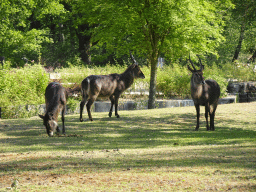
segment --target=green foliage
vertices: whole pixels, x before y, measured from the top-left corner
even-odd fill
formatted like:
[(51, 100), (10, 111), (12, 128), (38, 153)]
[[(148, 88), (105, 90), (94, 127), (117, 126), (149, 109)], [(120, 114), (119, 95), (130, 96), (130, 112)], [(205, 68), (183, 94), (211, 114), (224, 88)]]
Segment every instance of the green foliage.
[[(0, 92), (1, 96), (0, 101), (0, 106), (4, 108), (5, 117), (28, 117), (30, 112), (33, 116), (38, 109), (35, 109), (33, 113), (26, 110), (26, 105), (31, 104), (44, 104), (44, 95), (45, 89), (49, 81), (48, 75), (40, 65), (29, 66), (21, 69), (14, 69), (10, 68), (10, 62), (6, 62), (3, 70), (0, 70), (0, 81), (1, 79)], [(191, 74), (186, 66), (182, 66), (178, 64), (174, 64), (172, 65), (166, 65), (162, 68), (158, 68), (157, 83), (157, 91), (163, 93), (165, 98), (190, 98), (190, 82)], [(205, 79), (213, 79), (217, 81), (221, 89), (221, 97), (226, 96), (226, 89), (229, 80), (235, 79), (241, 81), (256, 81), (256, 75), (252, 68), (246, 65), (228, 63), (219, 68), (215, 63), (211, 66), (205, 66), (204, 75)], [(54, 71), (61, 74), (61, 80), (65, 87), (74, 86), (67, 83), (75, 83), (76, 85), (80, 85), (81, 81), (89, 75), (105, 75), (113, 73), (123, 73), (128, 66), (114, 65), (109, 64), (105, 67), (94, 66), (90, 67), (80, 66), (77, 67), (73, 66), (69, 68), (61, 68)], [(135, 82), (130, 89), (134, 91), (137, 89), (142, 89), (149, 90), (150, 68), (148, 67), (141, 67), (146, 79), (136, 79)], [(74, 110), (80, 98), (76, 99), (69, 99), (68, 104), (70, 109)]]
[[(49, 21), (43, 20), (49, 16), (46, 14), (51, 14), (55, 16), (64, 13), (63, 5), (60, 5), (58, 1), (52, 0), (47, 1), (23, 0), (16, 0), (12, 1), (8, 0), (3, 0), (0, 4), (1, 9), (0, 16), (1, 23), (0, 28), (0, 55), (4, 55), (7, 60), (12, 61), (12, 65), (15, 66), (23, 67), (25, 63), (21, 58), (25, 57), (30, 61), (36, 60), (40, 61), (43, 45), (53, 43), (52, 39), (50, 36), (50, 32), (49, 28), (45, 27), (45, 23), (49, 23)], [(54, 20), (56, 24), (60, 21)]]
[(178, 96), (179, 97), (186, 97), (190, 95), (190, 77), (189, 72), (185, 66), (181, 67), (180, 65), (175, 64), (171, 66), (166, 66), (158, 71), (157, 84), (157, 90), (163, 93), (167, 98), (172, 97)]
[(73, 98), (68, 98), (68, 102), (67, 103), (68, 109), (72, 110), (70, 111), (75, 111), (77, 107), (79, 102), (77, 102), (79, 101)]
[(226, 64), (222, 66), (222, 70), (225, 75), (225, 76), (227, 79), (236, 80), (241, 82), (250, 81), (256, 81), (256, 72), (254, 69), (255, 66), (251, 64), (250, 65), (236, 62), (234, 63), (226, 63)]
[[(166, 57), (174, 59), (184, 56), (184, 52), (193, 51), (199, 53), (205, 52), (210, 53), (216, 52), (214, 50), (223, 39), (222, 33), (223, 27), (223, 15), (227, 11), (225, 7), (232, 7), (232, 4), (227, 0), (221, 2), (201, 1), (192, 1), (184, 0), (170, 1), (166, 0), (162, 1), (155, 1), (151, 0), (147, 1), (116, 1), (110, 0), (106, 1), (98, 1), (92, 10), (92, 18), (88, 21), (93, 24), (102, 23), (93, 30), (93, 39), (102, 43), (107, 43), (107, 49), (122, 54), (127, 53), (129, 49), (135, 50), (140, 54), (146, 53), (148, 57), (154, 56), (158, 57), (159, 53), (164, 53)], [(87, 6), (87, 3), (81, 3), (81, 6)], [(85, 18), (80, 19), (85, 20)]]
[[(35, 66), (30, 66), (20, 69), (5, 69), (0, 71), (0, 79), (1, 83), (0, 86), (0, 95), (1, 93), (0, 101), (0, 105), (2, 108), (4, 113), (15, 106), (31, 104), (40, 104), (44, 103), (44, 97), (45, 89), (49, 81), (49, 77), (41, 65), (33, 65)], [(6, 117), (15, 117), (8, 111), (9, 116), (7, 115)]]

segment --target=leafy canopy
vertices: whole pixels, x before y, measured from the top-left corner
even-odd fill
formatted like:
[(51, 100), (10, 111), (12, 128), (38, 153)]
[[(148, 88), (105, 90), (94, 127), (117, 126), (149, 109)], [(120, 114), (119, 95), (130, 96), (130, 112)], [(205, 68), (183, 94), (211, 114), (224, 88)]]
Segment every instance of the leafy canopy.
[(81, 9), (88, 7), (89, 2), (94, 5), (92, 7), (91, 17), (86, 21), (92, 24), (98, 26), (92, 30), (94, 41), (98, 41), (99, 45), (106, 44), (108, 52), (114, 52), (118, 54), (128, 53), (128, 50), (136, 50), (138, 53), (158, 56), (161, 52), (172, 58), (177, 58), (186, 55), (191, 51), (197, 53), (216, 53), (215, 49), (224, 38), (221, 34), (223, 30), (223, 15), (228, 8), (232, 6), (230, 0), (215, 1), (203, 0), (200, 1), (196, 0), (144, 0), (125, 0), (121, 1), (111, 0), (100, 0), (96, 2), (91, 0), (84, 3)]

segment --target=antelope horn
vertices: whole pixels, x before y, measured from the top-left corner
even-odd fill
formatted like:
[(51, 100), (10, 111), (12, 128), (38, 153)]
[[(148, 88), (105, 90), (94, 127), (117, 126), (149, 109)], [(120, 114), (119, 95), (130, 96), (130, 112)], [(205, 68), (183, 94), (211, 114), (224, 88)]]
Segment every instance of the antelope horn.
[(195, 71), (196, 69), (190, 57), (190, 53), (189, 56), (189, 60), (191, 64), (194, 69)]
[(130, 51), (130, 56), (134, 63), (134, 64), (138, 65), (137, 61), (136, 61), (131, 52)]
[(200, 68), (201, 72), (204, 68), (204, 65), (203, 65), (199, 56), (199, 55), (196, 56), (199, 58)]

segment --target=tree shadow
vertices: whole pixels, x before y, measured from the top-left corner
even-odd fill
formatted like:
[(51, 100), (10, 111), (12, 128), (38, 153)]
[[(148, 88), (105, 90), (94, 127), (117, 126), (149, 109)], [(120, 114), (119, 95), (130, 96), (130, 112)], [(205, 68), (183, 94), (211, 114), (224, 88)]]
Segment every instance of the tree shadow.
[[(201, 127), (198, 131), (194, 131), (196, 121), (194, 113), (180, 113), (174, 114), (172, 113), (156, 117), (156, 115), (152, 116), (147, 115), (137, 116), (127, 114), (120, 118), (114, 118), (104, 117), (94, 118), (94, 121), (78, 122), (78, 116), (67, 116), (65, 124), (67, 133), (67, 137), (57, 137), (49, 138), (44, 127), (40, 119), (18, 120), (9, 120), (9, 125), (1, 124), (0, 131), (7, 136), (0, 139), (0, 143), (5, 144), (9, 144), (22, 147), (25, 152), (29, 146), (31, 150), (38, 150), (38, 145), (42, 145), (45, 150), (66, 150), (70, 148), (77, 150), (116, 149), (151, 148), (164, 146), (168, 145), (173, 146), (177, 145), (181, 146), (202, 145), (219, 145), (240, 144), (254, 141), (256, 136), (256, 132), (251, 130), (244, 130), (238, 127), (233, 127), (242, 123), (238, 120), (230, 120), (223, 118), (216, 120), (216, 131), (206, 131), (204, 118), (201, 116), (200, 123)], [(219, 127), (220, 122), (224, 127)], [(232, 129), (228, 126), (232, 124)], [(61, 128), (62, 123), (59, 123)]]

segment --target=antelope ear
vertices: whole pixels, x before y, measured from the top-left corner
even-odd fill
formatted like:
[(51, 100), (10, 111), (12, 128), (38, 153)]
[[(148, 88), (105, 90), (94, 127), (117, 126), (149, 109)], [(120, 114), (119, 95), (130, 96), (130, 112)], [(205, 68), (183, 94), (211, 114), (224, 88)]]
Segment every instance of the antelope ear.
[(41, 119), (45, 119), (43, 118), (46, 116), (38, 114), (38, 115)]

